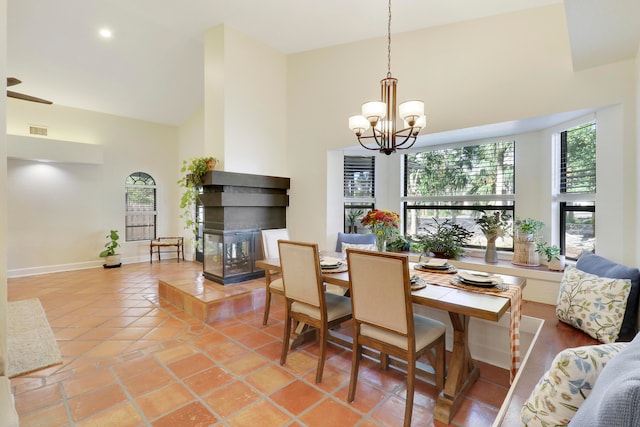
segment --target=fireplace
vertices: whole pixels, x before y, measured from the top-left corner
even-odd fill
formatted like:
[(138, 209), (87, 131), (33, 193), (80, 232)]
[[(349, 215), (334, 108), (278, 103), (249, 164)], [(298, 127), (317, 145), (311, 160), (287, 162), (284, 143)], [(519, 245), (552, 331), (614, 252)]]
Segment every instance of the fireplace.
[(287, 178), (216, 171), (212, 171), (205, 175), (201, 198), (204, 214), (203, 247), (203, 273), (206, 278), (222, 284), (229, 284), (264, 276), (264, 270), (255, 267), (255, 261), (263, 258), (260, 230), (286, 227), (286, 209), (289, 200), (287, 193), (291, 180)]

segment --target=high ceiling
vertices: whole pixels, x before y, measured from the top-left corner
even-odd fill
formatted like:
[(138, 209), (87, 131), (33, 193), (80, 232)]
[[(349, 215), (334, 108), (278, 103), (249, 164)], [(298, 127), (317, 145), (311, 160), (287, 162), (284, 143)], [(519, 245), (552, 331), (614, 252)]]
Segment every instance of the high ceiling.
[[(52, 100), (56, 104), (173, 125), (180, 125), (203, 104), (203, 34), (208, 29), (224, 23), (284, 53), (292, 53), (386, 35), (387, 3), (383, 0), (111, 0), (8, 0), (8, 74), (24, 82), (12, 90)], [(636, 0), (617, 0), (613, 2), (598, 0), (565, 0), (574, 65), (578, 69), (635, 56), (640, 38), (640, 3)], [(392, 32), (396, 33), (558, 3), (563, 0), (396, 0), (393, 4)], [(98, 30), (107, 26), (114, 32), (111, 40), (100, 39)]]

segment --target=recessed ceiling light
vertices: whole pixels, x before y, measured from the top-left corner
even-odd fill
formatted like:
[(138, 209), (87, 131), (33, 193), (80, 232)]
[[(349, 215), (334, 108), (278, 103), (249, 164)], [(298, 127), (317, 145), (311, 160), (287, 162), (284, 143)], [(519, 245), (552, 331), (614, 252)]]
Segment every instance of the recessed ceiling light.
[(112, 31), (108, 28), (103, 28), (99, 30), (99, 34), (102, 38), (107, 39), (111, 38), (112, 36)]

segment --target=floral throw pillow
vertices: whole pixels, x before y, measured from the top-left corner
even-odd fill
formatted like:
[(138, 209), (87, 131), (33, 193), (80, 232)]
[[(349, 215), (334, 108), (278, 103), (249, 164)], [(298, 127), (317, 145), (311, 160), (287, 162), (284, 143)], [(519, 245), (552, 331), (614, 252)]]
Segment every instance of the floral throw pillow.
[(559, 320), (585, 332), (592, 337), (604, 343), (616, 342), (625, 313), (627, 300), (631, 289), (630, 279), (616, 279), (601, 277), (584, 272), (569, 264), (565, 270), (560, 286), (556, 307), (556, 314)]
[(569, 423), (581, 405), (590, 393), (600, 372), (609, 361), (621, 350), (626, 347), (629, 343), (613, 343), (579, 347), (566, 349), (556, 355), (549, 370), (542, 377), (523, 406), (521, 412), (521, 421), (526, 426), (563, 426)]

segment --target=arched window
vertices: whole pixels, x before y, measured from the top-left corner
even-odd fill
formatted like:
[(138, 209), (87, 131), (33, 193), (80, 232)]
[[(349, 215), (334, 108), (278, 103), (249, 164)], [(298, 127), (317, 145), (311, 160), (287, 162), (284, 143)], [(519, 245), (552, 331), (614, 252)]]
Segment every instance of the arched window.
[(155, 239), (156, 235), (156, 184), (154, 179), (150, 175), (143, 172), (135, 172), (128, 176), (125, 183), (126, 192), (125, 197), (126, 208), (125, 229), (126, 241), (134, 241)]

